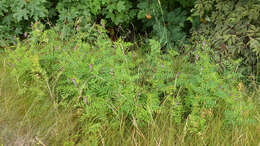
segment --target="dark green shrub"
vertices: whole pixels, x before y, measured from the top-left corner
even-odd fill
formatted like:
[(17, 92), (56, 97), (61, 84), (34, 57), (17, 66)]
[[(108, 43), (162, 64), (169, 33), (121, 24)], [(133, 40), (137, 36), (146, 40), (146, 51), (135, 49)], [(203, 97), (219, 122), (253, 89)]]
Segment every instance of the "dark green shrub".
[[(152, 4), (150, 1), (143, 1), (138, 4), (139, 11), (138, 14), (138, 19), (142, 20), (144, 24), (144, 29), (152, 28), (152, 32), (151, 34), (152, 38), (158, 40), (161, 44), (163, 46), (167, 47), (167, 49), (172, 49), (174, 46), (177, 51), (177, 47), (181, 47), (186, 40), (185, 23), (187, 20), (187, 13), (184, 9), (180, 8), (174, 9), (170, 11), (167, 11), (167, 7), (163, 7), (163, 6), (155, 2), (155, 0)], [(148, 17), (150, 16), (152, 17), (148, 19), (145, 17)]]
[(48, 7), (46, 7), (47, 2), (44, 0), (0, 0), (0, 46), (7, 46), (11, 43), (15, 43), (16, 41), (16, 36), (20, 36), (24, 35), (24, 37), (28, 37), (27, 36), (31, 30), (31, 23), (42, 19), (47, 17), (48, 15)]
[(242, 0), (235, 1), (217, 0), (197, 0), (194, 11), (194, 15), (200, 16), (202, 21), (204, 22), (199, 31), (193, 33), (198, 39), (202, 35), (207, 37), (209, 41), (211, 48), (215, 49), (216, 60), (221, 64), (227, 60), (232, 59), (240, 59), (241, 61), (239, 69), (242, 72), (247, 75), (253, 74), (259, 79), (259, 67), (260, 39), (260, 25), (259, 21), (260, 17), (260, 2), (255, 0), (250, 0), (246, 1)]
[(148, 32), (150, 37), (159, 41), (163, 47), (170, 49), (182, 46), (186, 40), (188, 31), (191, 27), (188, 23), (188, 17), (194, 1), (190, 2), (182, 0), (167, 1), (147, 0), (129, 1), (131, 0), (117, 0), (113, 1), (107, 0), (80, 0), (76, 1), (72, 0), (57, 0), (53, 1), (49, 0), (16, 0), (14, 1), (0, 0), (0, 31), (1, 33), (0, 38), (1, 46), (7, 46), (8, 44), (17, 42), (15, 37), (26, 38), (31, 30), (31, 24), (37, 21), (42, 21), (47, 27), (56, 26), (57, 30), (59, 30), (64, 39), (69, 38), (74, 33), (79, 31), (86, 32), (88, 27), (87, 24), (92, 23), (101, 23), (100, 20), (104, 20), (103, 22), (107, 29), (110, 29), (114, 32), (110, 34), (114, 37), (119, 34), (128, 37), (129, 33), (135, 33), (134, 30), (138, 33), (143, 34)]
[[(143, 1), (139, 0), (134, 2), (126, 0), (117, 0), (112, 2), (108, 1), (100, 0), (91, 0), (85, 1), (81, 0), (76, 2), (72, 1), (59, 1), (57, 5), (57, 9), (60, 15), (58, 20), (59, 24), (58, 26), (63, 28), (63, 32), (71, 31), (71, 27), (75, 27), (80, 28), (84, 27), (84, 23), (91, 18), (91, 20), (99, 23), (100, 19), (106, 20), (106, 27), (112, 29), (111, 35), (118, 35), (114, 33), (120, 33), (123, 35), (129, 35), (129, 33), (124, 31), (127, 34), (123, 34), (122, 29), (127, 29), (133, 32), (131, 24), (137, 25), (136, 31), (139, 33), (151, 32), (150, 36), (154, 39), (158, 40), (161, 44), (169, 49), (180, 47), (186, 41), (187, 33), (190, 27), (186, 25), (188, 21), (186, 20), (189, 15), (189, 10), (193, 7), (193, 2), (180, 1), (178, 0), (169, 2), (167, 1), (147, 0)], [(77, 23), (75, 24), (75, 20)], [(69, 34), (72, 32), (68, 32)]]

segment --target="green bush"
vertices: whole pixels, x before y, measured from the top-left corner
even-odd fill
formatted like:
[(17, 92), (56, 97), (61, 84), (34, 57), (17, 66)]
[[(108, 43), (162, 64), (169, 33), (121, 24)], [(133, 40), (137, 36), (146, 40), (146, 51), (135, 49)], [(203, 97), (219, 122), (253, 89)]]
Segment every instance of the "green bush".
[[(150, 48), (146, 54), (138, 53), (138, 51), (127, 51), (132, 44), (124, 42), (120, 39), (114, 43), (109, 39), (103, 26), (97, 25), (91, 26), (88, 33), (79, 33), (74, 36), (68, 41), (64, 42), (59, 34), (52, 29), (44, 32), (41, 24), (34, 24), (32, 35), (27, 41), (20, 42), (15, 50), (9, 52), (7, 63), (8, 62), (12, 77), (16, 78), (21, 90), (20, 93), (35, 92), (48, 93), (52, 100), (60, 106), (65, 106), (71, 103), (79, 112), (79, 116), (84, 124), (80, 127), (83, 131), (82, 135), (91, 138), (95, 144), (100, 130), (106, 126), (118, 127), (122, 118), (130, 123), (134, 120), (139, 127), (144, 127), (150, 124), (157, 115), (169, 112), (174, 123), (179, 124), (187, 122), (189, 132), (198, 134), (205, 130), (206, 123), (211, 121), (213, 118), (220, 117), (225, 121), (224, 125), (230, 128), (244, 124), (250, 124), (251, 120), (250, 110), (252, 106), (244, 101), (244, 95), (236, 88), (238, 85), (238, 76), (230, 69), (223, 78), (218, 72), (218, 68), (209, 56), (210, 52), (206, 44), (198, 46), (193, 55), (188, 58), (195, 56), (194, 63), (190, 63), (187, 58), (181, 56), (177, 57), (173, 51), (168, 54), (162, 55), (160, 49), (160, 42), (153, 40), (148, 41)], [(33, 84), (37, 84), (37, 88), (32, 88)], [(48, 90), (40, 89), (45, 86)]]
[(28, 1), (24, 0), (11, 0), (13, 1), (5, 0), (1, 0), (0, 3), (0, 46), (8, 46), (8, 44), (16, 42), (15, 36), (20, 36), (24, 34), (24, 36), (25, 34), (32, 30), (30, 28), (31, 22), (39, 20), (48, 16), (48, 7), (44, 6), (46, 5), (46, 0), (32, 0)]
[(260, 25), (259, 21), (260, 17), (260, 2), (255, 0), (250, 0), (246, 1), (242, 0), (235, 1), (217, 0), (201, 0), (196, 2), (193, 16), (194, 15), (199, 16), (204, 23), (201, 27), (199, 31), (194, 31), (194, 36), (197, 36), (197, 41), (201, 35), (207, 37), (209, 41), (210, 45), (215, 51), (215, 59), (221, 64), (227, 60), (232, 59), (236, 60), (240, 58), (241, 62), (239, 68), (245, 75), (254, 75), (259, 82), (259, 67), (260, 39)]
[(14, 1), (0, 0), (0, 33), (1, 31), (0, 40), (0, 46), (8, 46), (8, 44), (16, 44), (16, 38), (14, 37), (26, 38), (32, 29), (31, 24), (37, 21), (42, 21), (47, 27), (56, 26), (64, 38), (65, 39), (70, 37), (72, 33), (79, 31), (86, 32), (88, 27), (87, 24), (95, 22), (99, 24), (101, 19), (106, 21), (106, 28), (111, 30), (111, 37), (115, 37), (119, 34), (128, 37), (129, 33), (134, 33), (135, 29), (138, 34), (150, 33), (150, 38), (156, 39), (160, 42), (162, 46), (168, 49), (174, 48), (178, 51), (177, 47), (182, 46), (186, 40), (188, 31), (191, 27), (188, 23), (187, 17), (190, 15), (190, 10), (193, 6), (194, 1), (190, 2), (187, 2), (183, 0), (165, 1), (149, 0), (141, 1), (117, 0), (113, 1), (107, 0), (80, 0), (76, 1), (72, 0), (58, 0), (54, 1), (46, 0), (16, 0)]

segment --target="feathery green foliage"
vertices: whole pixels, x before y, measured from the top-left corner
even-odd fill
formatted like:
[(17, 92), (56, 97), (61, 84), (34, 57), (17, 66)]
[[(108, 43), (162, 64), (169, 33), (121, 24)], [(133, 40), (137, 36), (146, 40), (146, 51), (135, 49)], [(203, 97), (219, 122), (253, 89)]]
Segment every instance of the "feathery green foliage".
[[(197, 50), (188, 56), (176, 56), (176, 52), (172, 51), (167, 54), (162, 54), (160, 48), (160, 42), (151, 39), (146, 54), (141, 51), (128, 51), (132, 44), (119, 40), (113, 43), (105, 32), (104, 26), (96, 25), (91, 26), (88, 33), (79, 32), (66, 42), (54, 29), (44, 31), (42, 24), (35, 24), (31, 35), (26, 41), (18, 42), (16, 50), (7, 50), (8, 55), (5, 61), (5, 67), (10, 73), (10, 77), (15, 79), (18, 86), (17, 92), (19, 96), (29, 96), (29, 107), (35, 108), (47, 102), (39, 112), (44, 111), (52, 103), (59, 109), (71, 108), (70, 111), (77, 111), (75, 116), (78, 123), (74, 129), (68, 129), (70, 137), (60, 141), (63, 144), (72, 145), (76, 144), (91, 145), (99, 145), (105, 141), (114, 142), (104, 134), (108, 131), (113, 130), (120, 131), (120, 136), (130, 132), (126, 127), (132, 127), (145, 139), (140, 129), (145, 129), (155, 125), (158, 117), (166, 115), (169, 123), (180, 129), (184, 126), (184, 135), (206, 135), (209, 123), (219, 118), (223, 121), (218, 130), (231, 130), (235, 127), (249, 127), (256, 126), (257, 122), (253, 114), (255, 108), (253, 103), (247, 100), (243, 92), (237, 88), (239, 84), (239, 76), (232, 70), (226, 70), (223, 77), (218, 71), (218, 67), (209, 55), (212, 51), (205, 42), (197, 46)], [(33, 135), (51, 144), (52, 140), (38, 133), (33, 133)], [(41, 113), (29, 112), (32, 117)], [(123, 125), (123, 129), (117, 129)]]

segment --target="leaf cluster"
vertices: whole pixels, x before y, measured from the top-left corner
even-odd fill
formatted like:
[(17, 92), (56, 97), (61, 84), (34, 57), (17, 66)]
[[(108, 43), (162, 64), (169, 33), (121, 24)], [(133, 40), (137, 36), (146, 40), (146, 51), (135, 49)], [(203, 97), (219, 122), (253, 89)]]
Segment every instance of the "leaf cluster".
[(48, 27), (56, 26), (57, 30), (59, 30), (65, 39), (70, 37), (76, 31), (86, 32), (86, 24), (92, 23), (102, 23), (106, 25), (106, 29), (109, 30), (110, 38), (116, 38), (120, 35), (123, 35), (131, 40), (128, 36), (136, 33), (143, 34), (148, 32), (150, 37), (159, 41), (163, 47), (170, 49), (182, 46), (183, 42), (186, 41), (187, 35), (191, 26), (189, 24), (187, 18), (191, 13), (189, 12), (193, 5), (195, 0), (189, 2), (182, 0), (167, 1), (163, 0), (162, 1), (152, 0), (138, 0), (136, 1), (124, 0), (57, 0), (53, 1), (49, 0), (18, 0), (12, 1), (4, 0), (0, 0), (0, 46), (4, 47), (17, 42), (15, 37), (26, 38), (32, 29), (31, 24), (37, 21), (41, 22)]
[(242, 0), (235, 1), (215, 0), (211, 1), (207, 0), (202, 0), (196, 2), (193, 15), (199, 16), (204, 23), (199, 31), (194, 32), (194, 36), (199, 40), (201, 35), (207, 37), (211, 46), (215, 50), (216, 60), (221, 63), (227, 60), (232, 59), (236, 60), (240, 59), (241, 61), (239, 69), (246, 75), (250, 75), (252, 74), (258, 78), (259, 74), (259, 68), (260, 38), (260, 22), (259, 24), (260, 15), (259, 11), (260, 9), (260, 5), (259, 1), (251, 0), (246, 1)]

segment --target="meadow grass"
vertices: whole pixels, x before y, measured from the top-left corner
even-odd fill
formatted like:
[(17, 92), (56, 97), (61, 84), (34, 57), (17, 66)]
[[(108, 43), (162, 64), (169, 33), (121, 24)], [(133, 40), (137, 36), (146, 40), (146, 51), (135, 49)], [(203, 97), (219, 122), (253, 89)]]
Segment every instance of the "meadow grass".
[(70, 134), (73, 134), (72, 130), (75, 128), (76, 124), (73, 120), (74, 116), (70, 108), (64, 109), (59, 109), (57, 105), (46, 96), (46, 100), (39, 100), (35, 94), (27, 93), (19, 93), (19, 86), (16, 81), (16, 79), (10, 78), (8, 70), (6, 70), (5, 65), (5, 61), (3, 56), (1, 56), (0, 77), (0, 108), (1, 106), (0, 115), (0, 142), (5, 145), (34, 145), (38, 144), (42, 145), (46, 143), (54, 145), (58, 145), (62, 143), (69, 137), (71, 140)]
[[(91, 123), (91, 121), (81, 121), (77, 116), (79, 112), (69, 104), (61, 107), (52, 100), (46, 92), (46, 100), (41, 100), (37, 98), (37, 94), (28, 92), (26, 93), (20, 93), (19, 85), (15, 78), (9, 76), (10, 72), (6, 67), (5, 54), (2, 53), (0, 67), (0, 109), (0, 144), (9, 145), (82, 145), (93, 145), (93, 141), (85, 135), (81, 135), (82, 128), (84, 124)], [(255, 108), (254, 113), (257, 125), (241, 127), (235, 127), (231, 130), (223, 130), (223, 122), (221, 117), (217, 117), (207, 124), (205, 132), (197, 134), (187, 134), (186, 125), (185, 121), (182, 125), (174, 125), (171, 117), (169, 113), (158, 114), (149, 125), (139, 128), (134, 118), (133, 117), (132, 123), (126, 122), (126, 117), (122, 116), (120, 122), (120, 127), (114, 127), (110, 125), (103, 125), (104, 128), (99, 133), (99, 137), (95, 137), (99, 143), (96, 145), (145, 145), (149, 146), (184, 145), (224, 145), (222, 146), (230, 145), (239, 146), (250, 145), (255, 146), (259, 145), (260, 139), (259, 131), (260, 127), (259, 123), (260, 121), (259, 104), (255, 104)]]

